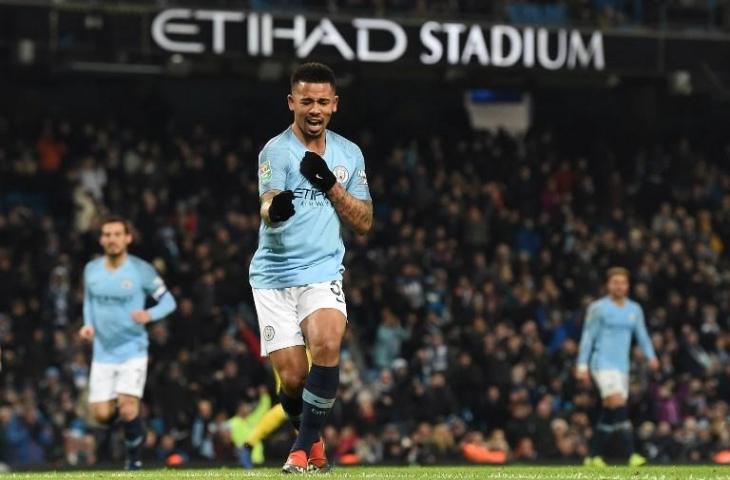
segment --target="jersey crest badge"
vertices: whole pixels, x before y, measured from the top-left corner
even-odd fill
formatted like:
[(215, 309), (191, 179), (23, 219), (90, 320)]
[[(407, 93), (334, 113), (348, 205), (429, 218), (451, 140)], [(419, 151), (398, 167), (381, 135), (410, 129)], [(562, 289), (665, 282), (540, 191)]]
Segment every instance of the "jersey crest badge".
[(349, 172), (344, 166), (340, 165), (334, 168), (333, 172), (335, 176), (339, 183), (344, 184), (349, 178)]

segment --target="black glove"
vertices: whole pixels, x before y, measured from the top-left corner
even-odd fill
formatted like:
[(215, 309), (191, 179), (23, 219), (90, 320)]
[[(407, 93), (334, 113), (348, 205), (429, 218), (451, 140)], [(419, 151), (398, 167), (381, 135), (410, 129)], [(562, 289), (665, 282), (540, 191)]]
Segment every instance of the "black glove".
[(272, 222), (280, 222), (288, 219), (294, 215), (295, 211), (293, 203), (293, 192), (290, 190), (285, 190), (274, 196), (269, 207), (269, 217)]
[(300, 164), (300, 173), (316, 188), (326, 193), (333, 187), (337, 180), (335, 176), (329, 169), (323, 158), (311, 151), (307, 151), (304, 156)]

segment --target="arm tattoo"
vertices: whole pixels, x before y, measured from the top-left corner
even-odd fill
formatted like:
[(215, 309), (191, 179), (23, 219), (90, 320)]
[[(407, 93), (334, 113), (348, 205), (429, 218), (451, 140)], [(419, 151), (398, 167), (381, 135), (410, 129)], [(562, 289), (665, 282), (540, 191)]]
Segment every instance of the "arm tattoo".
[(261, 201), (260, 214), (262, 219), (267, 225), (271, 226), (271, 221), (269, 217), (269, 209), (272, 200), (274, 196), (281, 192), (280, 190), (269, 190), (261, 195), (260, 200)]
[(329, 198), (340, 218), (347, 226), (357, 233), (363, 235), (368, 233), (372, 227), (373, 223), (373, 205), (371, 201), (366, 201), (358, 199), (351, 195), (340, 184), (336, 184), (328, 193)]

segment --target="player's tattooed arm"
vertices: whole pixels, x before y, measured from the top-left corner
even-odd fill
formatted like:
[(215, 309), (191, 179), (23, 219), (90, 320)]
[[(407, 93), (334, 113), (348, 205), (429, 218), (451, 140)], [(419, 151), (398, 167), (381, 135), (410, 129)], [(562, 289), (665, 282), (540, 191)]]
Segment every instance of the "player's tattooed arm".
[(272, 222), (269, 215), (269, 211), (274, 196), (281, 192), (281, 190), (269, 190), (260, 196), (261, 201), (260, 214), (262, 219), (266, 224), (270, 226)]
[(347, 226), (360, 235), (365, 235), (370, 231), (373, 225), (373, 205), (371, 201), (360, 200), (348, 193), (344, 187), (338, 183), (337, 183), (326, 193), (334, 207), (340, 218)]

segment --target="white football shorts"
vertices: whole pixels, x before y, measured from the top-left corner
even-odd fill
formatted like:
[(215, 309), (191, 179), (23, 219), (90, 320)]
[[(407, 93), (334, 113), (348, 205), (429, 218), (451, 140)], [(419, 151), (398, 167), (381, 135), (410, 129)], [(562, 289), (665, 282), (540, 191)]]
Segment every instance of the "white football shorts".
[(606, 398), (615, 395), (620, 395), (624, 398), (628, 398), (629, 390), (629, 377), (626, 373), (616, 370), (592, 370), (591, 374), (600, 392), (601, 398)]
[(148, 361), (148, 357), (147, 356), (130, 359), (120, 363), (104, 363), (92, 361), (90, 372), (89, 387), (89, 402), (101, 402), (115, 399), (121, 394), (142, 398), (146, 381)]
[(328, 308), (339, 310), (347, 319), (346, 303), (341, 281), (336, 280), (300, 286), (277, 289), (261, 289), (253, 288), (253, 295), (258, 318), (261, 341), (261, 355), (265, 357), (277, 350), (294, 346), (305, 346), (305, 341), (299, 325), (305, 318), (319, 309)]

